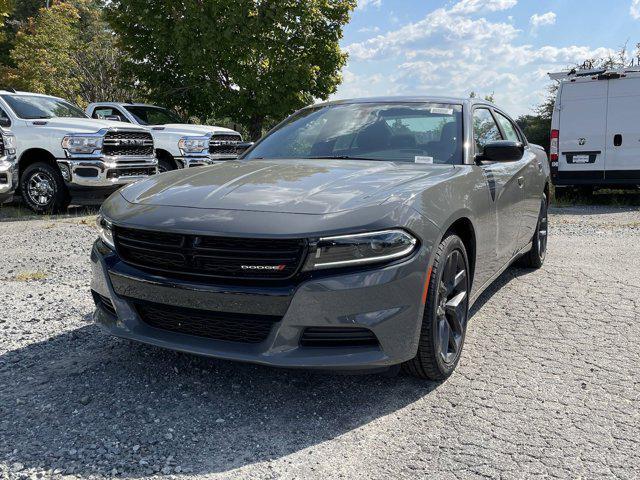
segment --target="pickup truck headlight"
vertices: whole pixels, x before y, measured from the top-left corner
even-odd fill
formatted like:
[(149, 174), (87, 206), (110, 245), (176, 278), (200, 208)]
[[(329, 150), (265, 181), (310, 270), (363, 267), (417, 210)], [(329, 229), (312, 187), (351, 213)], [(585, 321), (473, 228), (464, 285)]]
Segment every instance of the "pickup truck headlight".
[(62, 141), (62, 148), (70, 153), (77, 154), (89, 154), (102, 148), (103, 144), (103, 137), (98, 135), (80, 135), (69, 135), (64, 137)]
[(14, 155), (16, 152), (16, 139), (14, 135), (12, 134), (3, 133), (2, 136), (4, 147), (6, 154), (10, 155)]
[(179, 149), (184, 153), (201, 153), (209, 150), (209, 137), (184, 137), (179, 140), (178, 145)]
[(115, 247), (113, 237), (113, 227), (110, 221), (109, 221), (100, 214), (97, 216), (96, 223), (99, 237), (105, 245), (115, 251)]
[(350, 266), (355, 266), (389, 261), (399, 259), (410, 255), (416, 249), (417, 239), (404, 230), (395, 229), (376, 232), (321, 238), (317, 243), (314, 251), (310, 253), (305, 266), (305, 270), (323, 269)]

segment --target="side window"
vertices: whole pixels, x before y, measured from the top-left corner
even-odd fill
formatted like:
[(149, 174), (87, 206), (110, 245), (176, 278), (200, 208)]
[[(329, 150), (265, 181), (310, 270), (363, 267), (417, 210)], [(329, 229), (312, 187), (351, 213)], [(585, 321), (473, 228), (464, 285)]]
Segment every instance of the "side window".
[(0, 110), (0, 126), (4, 127), (8, 127), (11, 126), (11, 121), (9, 117), (6, 113), (1, 107)]
[(501, 133), (490, 111), (484, 108), (479, 108), (474, 111), (473, 116), (473, 121), (474, 139), (476, 147), (476, 153), (479, 153), (483, 151), (485, 145), (493, 141), (503, 140)]
[(129, 123), (129, 121), (118, 109), (111, 107), (96, 107), (93, 112), (92, 117), (98, 119), (103, 119), (109, 116), (120, 116), (120, 121)]
[(510, 120), (498, 112), (494, 112), (496, 113), (496, 117), (501, 126), (506, 138), (505, 139), (510, 141), (514, 141), (518, 142), (521, 141), (516, 128)]

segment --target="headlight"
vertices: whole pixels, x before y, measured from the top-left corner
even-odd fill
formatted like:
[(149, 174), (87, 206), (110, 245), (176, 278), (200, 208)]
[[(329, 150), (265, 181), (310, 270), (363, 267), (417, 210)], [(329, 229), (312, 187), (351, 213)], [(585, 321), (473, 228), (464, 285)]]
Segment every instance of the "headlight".
[(109, 221), (100, 214), (99, 214), (96, 220), (98, 231), (99, 237), (105, 245), (112, 249), (115, 249), (113, 237), (112, 225), (110, 221)]
[(209, 137), (183, 137), (178, 141), (178, 146), (183, 153), (201, 153), (206, 150), (207, 152), (209, 148)]
[(2, 135), (4, 146), (5, 151), (8, 155), (12, 155), (16, 153), (16, 140), (14, 135), (12, 134), (8, 134), (4, 133)]
[(73, 154), (89, 154), (102, 148), (103, 142), (103, 137), (100, 135), (68, 135), (63, 138), (62, 144), (62, 148)]
[(416, 249), (417, 239), (403, 230), (387, 230), (377, 232), (321, 238), (316, 245), (315, 251), (311, 252), (305, 266), (305, 270), (309, 270), (361, 265), (388, 261), (401, 258), (409, 255)]

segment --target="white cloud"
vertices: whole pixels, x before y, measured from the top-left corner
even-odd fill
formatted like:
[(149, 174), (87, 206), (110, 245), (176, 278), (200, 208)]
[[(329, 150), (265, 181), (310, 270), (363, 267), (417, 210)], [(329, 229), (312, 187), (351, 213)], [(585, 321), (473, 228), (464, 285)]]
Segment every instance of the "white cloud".
[(363, 10), (370, 6), (374, 6), (374, 7), (378, 8), (382, 5), (382, 0), (359, 0), (358, 2), (357, 9)]
[[(605, 56), (611, 53), (610, 49), (581, 46), (544, 46), (539, 49), (522, 41), (523, 32), (510, 23), (490, 20), (481, 16), (481, 12), (495, 11), (512, 7), (516, 2), (512, 0), (463, 0), (449, 8), (439, 8), (429, 13), (423, 18), (386, 33), (375, 35), (365, 41), (353, 43), (344, 47), (350, 54), (348, 72), (335, 98), (380, 95), (443, 95), (466, 96), (473, 90), (482, 95), (495, 92), (496, 101), (511, 113), (517, 115), (528, 112), (544, 98), (549, 80), (545, 73), (560, 70), (591, 57)], [(551, 21), (549, 13), (538, 16), (547, 18), (541, 22)]]
[(632, 0), (630, 8), (630, 13), (631, 17), (637, 20), (640, 19), (640, 0)]
[(530, 19), (530, 23), (534, 29), (536, 29), (541, 26), (555, 25), (557, 17), (555, 13), (551, 11), (540, 15), (536, 14), (532, 15)]
[(358, 32), (359, 33), (377, 33), (381, 30), (380, 29), (378, 26), (374, 26), (372, 27), (364, 27), (359, 29)]

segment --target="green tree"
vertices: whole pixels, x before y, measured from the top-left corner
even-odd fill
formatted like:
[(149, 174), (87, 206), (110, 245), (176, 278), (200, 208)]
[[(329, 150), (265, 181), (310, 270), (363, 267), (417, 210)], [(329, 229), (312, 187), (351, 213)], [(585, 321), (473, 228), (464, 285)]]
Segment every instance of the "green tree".
[(122, 52), (118, 47), (117, 39), (103, 19), (101, 6), (93, 0), (56, 1), (48, 8), (42, 6), (35, 17), (29, 18), (16, 35), (14, 45), (9, 54), (14, 67), (5, 67), (2, 80), (7, 85), (30, 91), (60, 96), (84, 106), (91, 101), (106, 100), (129, 100), (132, 96), (131, 81), (127, 82), (120, 69), (125, 60)]
[(152, 99), (167, 106), (183, 109), (202, 118), (213, 116), (232, 118), (245, 126), (253, 139), (260, 136), (265, 125), (278, 120), (316, 99), (325, 99), (334, 92), (341, 81), (340, 71), (347, 59), (339, 46), (343, 28), (356, 4), (355, 0), (187, 0), (178, 2), (171, 0), (114, 0), (110, 6), (109, 19), (131, 58), (129, 68), (148, 90)]

